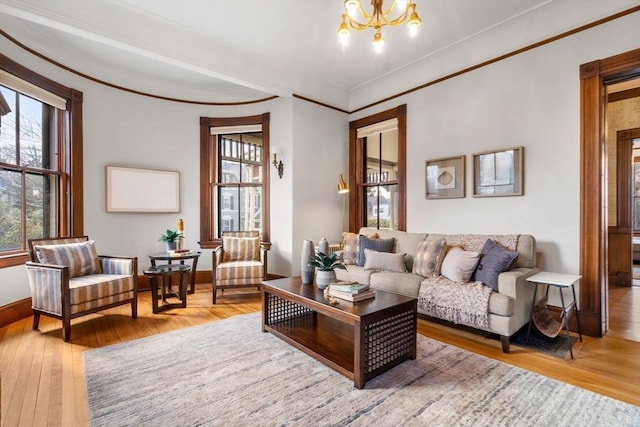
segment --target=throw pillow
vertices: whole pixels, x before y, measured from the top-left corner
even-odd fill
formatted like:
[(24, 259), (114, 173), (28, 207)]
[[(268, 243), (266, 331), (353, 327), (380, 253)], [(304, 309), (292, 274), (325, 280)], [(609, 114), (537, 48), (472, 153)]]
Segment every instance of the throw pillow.
[(492, 239), (488, 239), (483, 246), (480, 252), (481, 256), (479, 263), (475, 272), (475, 280), (480, 281), (487, 286), (498, 292), (498, 278), (499, 274), (507, 270), (516, 259), (518, 255), (518, 251), (509, 251), (496, 244)]
[(365, 249), (371, 249), (380, 252), (392, 252), (395, 240), (394, 238), (384, 239), (371, 239), (365, 236), (361, 235), (359, 237), (359, 256), (357, 264), (359, 266), (364, 266), (365, 262), (366, 256), (364, 252)]
[(414, 258), (413, 271), (412, 269), (413, 274), (419, 275), (428, 278), (437, 277), (439, 274), (439, 264), (445, 252), (446, 242), (445, 238), (438, 238), (440, 239), (429, 240), (425, 240), (419, 243), (417, 252)]
[(343, 250), (342, 255), (343, 259), (343, 263), (347, 265), (354, 265), (357, 263), (359, 255), (359, 235), (355, 233), (345, 232), (343, 234)]
[(223, 262), (236, 261), (245, 261), (260, 260), (260, 237), (226, 237), (222, 236), (223, 256)]
[(452, 281), (460, 283), (468, 283), (478, 264), (480, 255), (478, 252), (465, 251), (459, 247), (453, 247), (448, 250), (444, 258), (441, 269), (441, 274)]
[(365, 249), (365, 259), (364, 270), (375, 270), (397, 272), (403, 273), (407, 271), (404, 261), (404, 253), (390, 253), (380, 252), (369, 249)]
[(58, 265), (63, 265), (69, 267), (69, 277), (71, 278), (91, 274), (97, 274), (101, 273), (101, 267), (98, 255), (95, 246), (95, 241), (90, 240), (86, 242), (55, 245), (35, 245), (34, 249), (37, 259), (42, 263)]

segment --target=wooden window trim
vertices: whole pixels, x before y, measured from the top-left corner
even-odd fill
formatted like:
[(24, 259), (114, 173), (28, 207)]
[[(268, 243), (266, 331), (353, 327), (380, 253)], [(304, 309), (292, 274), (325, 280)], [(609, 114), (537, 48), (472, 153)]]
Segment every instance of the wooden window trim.
[(216, 211), (216, 201), (209, 190), (210, 184), (217, 179), (217, 164), (213, 164), (209, 161), (213, 154), (211, 150), (215, 149), (210, 142), (211, 137), (210, 132), (210, 127), (253, 125), (251, 124), (262, 124), (263, 141), (262, 158), (263, 165), (262, 178), (262, 226), (261, 235), (263, 241), (270, 241), (270, 198), (269, 193), (270, 183), (269, 138), (269, 129), (270, 113), (266, 113), (259, 115), (240, 117), (213, 118), (201, 117), (200, 122), (200, 244), (201, 248), (210, 249), (221, 245), (220, 239), (215, 238), (217, 225), (212, 220)]
[[(66, 125), (58, 129), (68, 135), (64, 140), (59, 157), (61, 177), (60, 183), (58, 232), (56, 237), (60, 237), (84, 234), (83, 219), (83, 128), (82, 114), (83, 93), (55, 82), (21, 65), (0, 53), (0, 69), (5, 71), (65, 99), (67, 103), (67, 108), (63, 120)], [(23, 264), (30, 259), (27, 252), (11, 256), (0, 257), (0, 268), (4, 268)]]
[(349, 231), (356, 232), (365, 225), (364, 198), (360, 189), (364, 184), (364, 171), (366, 167), (366, 161), (363, 148), (360, 141), (357, 137), (357, 129), (377, 123), (396, 118), (398, 122), (398, 168), (397, 181), (398, 189), (397, 193), (398, 203), (398, 230), (406, 232), (406, 121), (407, 107), (405, 103), (397, 107), (360, 119), (350, 122), (349, 127), (349, 181), (352, 185), (352, 189), (349, 193)]

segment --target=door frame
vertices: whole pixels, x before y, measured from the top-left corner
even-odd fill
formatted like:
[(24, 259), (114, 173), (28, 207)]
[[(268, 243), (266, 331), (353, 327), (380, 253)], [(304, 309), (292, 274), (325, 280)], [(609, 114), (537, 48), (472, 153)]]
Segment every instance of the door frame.
[(606, 95), (605, 86), (615, 81), (640, 75), (640, 48), (621, 54), (580, 65), (580, 180), (580, 272), (582, 276), (579, 292), (581, 326), (584, 334), (601, 337), (604, 332), (604, 321), (606, 313), (606, 301), (605, 294), (607, 290), (608, 270), (607, 230), (605, 206), (606, 188), (606, 164), (605, 127)]

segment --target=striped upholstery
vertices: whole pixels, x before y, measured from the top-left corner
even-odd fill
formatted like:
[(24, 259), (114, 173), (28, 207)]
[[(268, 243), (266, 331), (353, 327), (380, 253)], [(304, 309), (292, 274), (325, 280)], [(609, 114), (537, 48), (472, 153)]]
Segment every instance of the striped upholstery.
[(222, 236), (222, 245), (213, 252), (213, 301), (215, 305), (217, 289), (240, 287), (259, 287), (262, 281), (266, 279), (266, 272), (267, 254), (270, 244), (261, 241), (258, 231), (242, 231), (238, 232), (225, 232)]
[(101, 268), (94, 241), (86, 241), (88, 242), (48, 245), (37, 245), (33, 246), (37, 259), (42, 263), (69, 266), (69, 275), (71, 278), (90, 274), (101, 273)]
[(249, 261), (233, 261), (220, 264), (217, 268), (216, 276), (217, 284), (222, 286), (233, 285), (240, 285), (259, 284), (263, 279), (264, 264), (259, 261), (247, 260)]
[(259, 237), (222, 237), (223, 255), (223, 262), (238, 261), (245, 261), (259, 260), (260, 241)]
[(85, 236), (59, 239), (34, 239), (29, 241), (31, 260), (25, 264), (27, 271), (32, 298), (32, 308), (34, 312), (33, 329), (37, 329), (41, 313), (61, 319), (63, 324), (62, 332), (65, 342), (70, 340), (70, 323), (73, 318), (121, 304), (131, 304), (132, 319), (137, 317), (137, 258), (97, 256), (94, 243)]

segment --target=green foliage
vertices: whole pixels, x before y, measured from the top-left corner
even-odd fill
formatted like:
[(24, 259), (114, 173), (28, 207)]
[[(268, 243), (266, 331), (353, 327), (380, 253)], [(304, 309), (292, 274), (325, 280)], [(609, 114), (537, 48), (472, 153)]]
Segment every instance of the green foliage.
[(175, 242), (180, 236), (178, 232), (173, 230), (167, 229), (165, 234), (162, 234), (159, 239), (159, 241), (166, 242)]
[(320, 271), (332, 271), (336, 269), (346, 269), (338, 257), (337, 253), (333, 253), (329, 255), (320, 252), (315, 255), (313, 260), (308, 263), (308, 267), (309, 266), (317, 267)]

